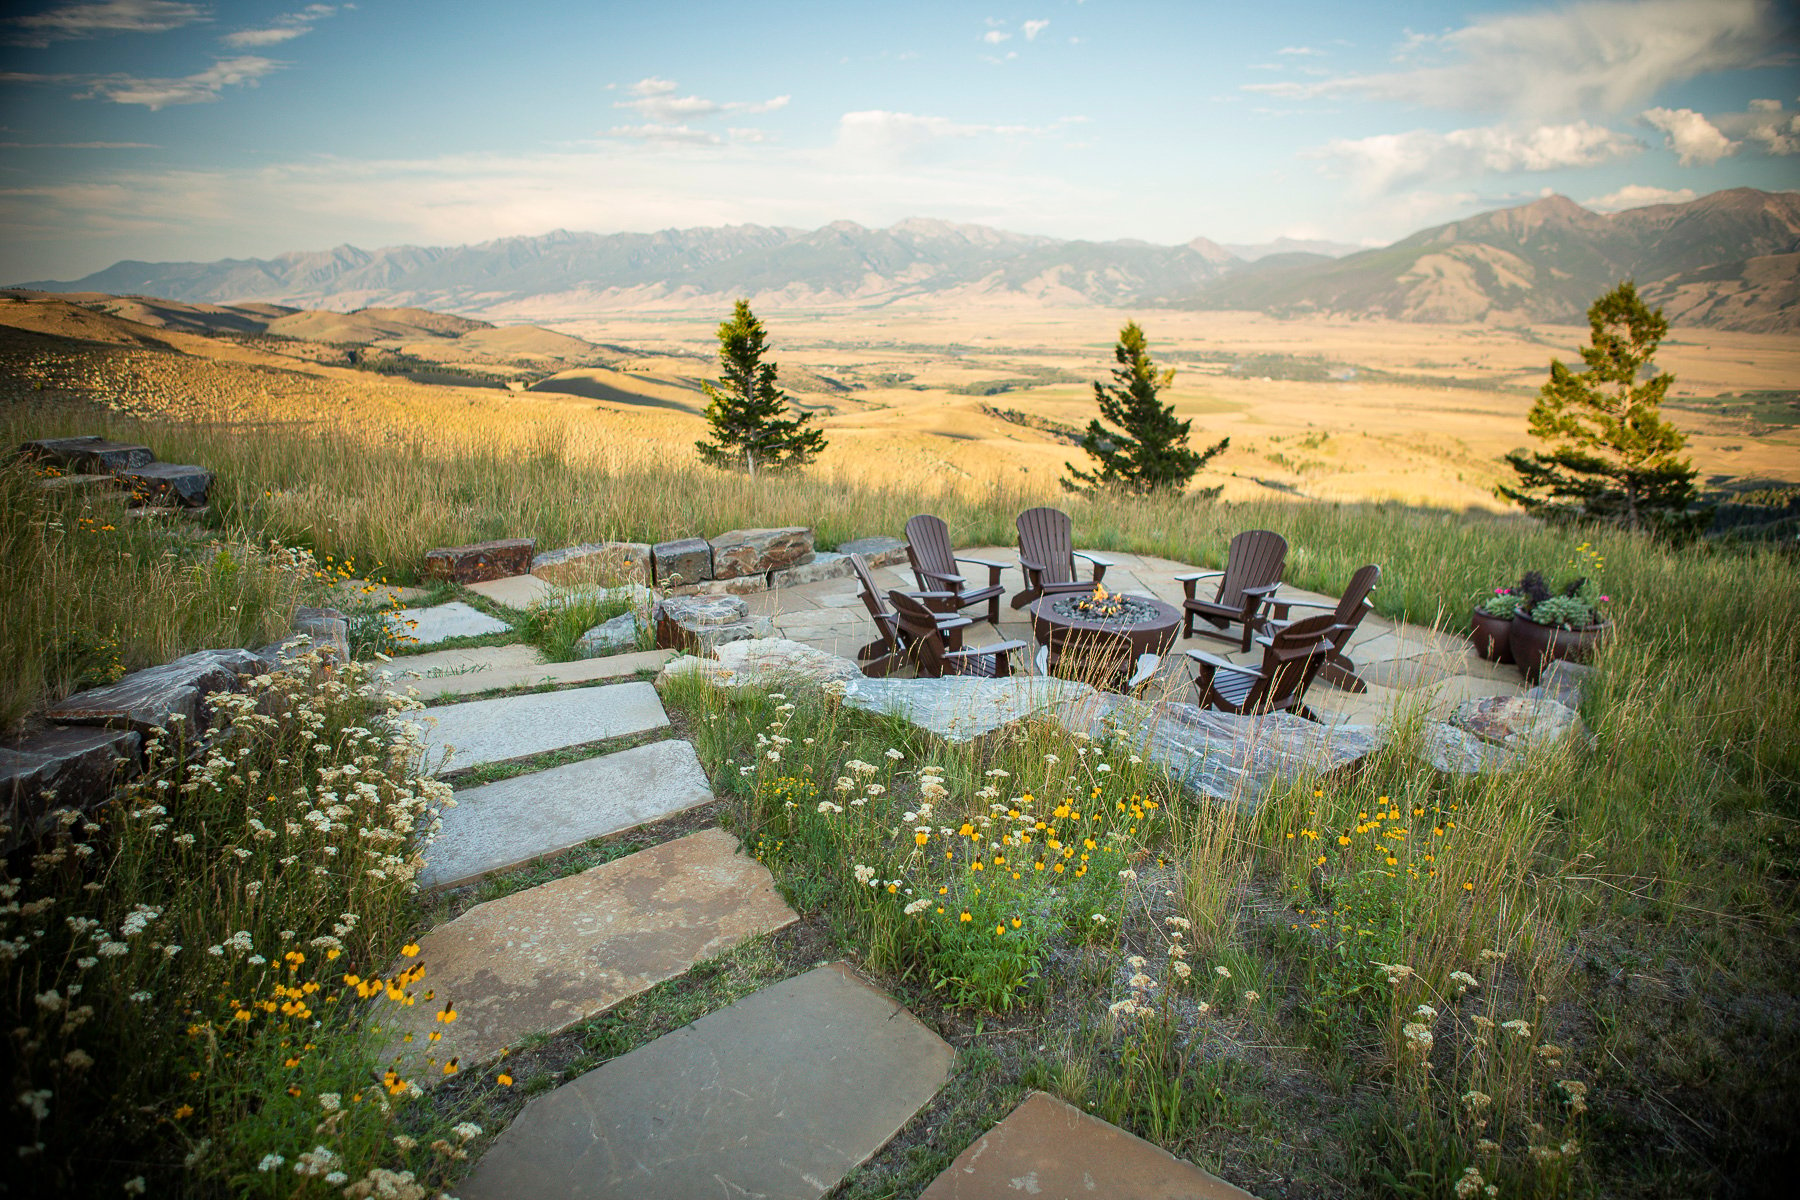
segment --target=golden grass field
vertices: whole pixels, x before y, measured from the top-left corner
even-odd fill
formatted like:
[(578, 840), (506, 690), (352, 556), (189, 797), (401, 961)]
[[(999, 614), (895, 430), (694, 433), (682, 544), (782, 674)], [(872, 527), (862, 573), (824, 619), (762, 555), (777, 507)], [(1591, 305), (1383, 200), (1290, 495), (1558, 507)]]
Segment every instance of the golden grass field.
[[(824, 478), (863, 485), (901, 479), (975, 491), (1054, 478), (1081, 452), (1045, 427), (1081, 428), (1096, 413), (1089, 381), (1108, 376), (1117, 329), (1133, 316), (1145, 326), (1157, 361), (1178, 371), (1166, 396), (1193, 425), (1197, 446), (1229, 435), (1232, 445), (1199, 478), (1234, 501), (1283, 494), (1333, 501), (1389, 500), (1451, 508), (1501, 508), (1491, 489), (1509, 476), (1500, 456), (1528, 442), (1524, 418), (1553, 356), (1576, 362), (1587, 328), (1452, 326), (1327, 318), (1279, 319), (1257, 314), (979, 306), (960, 311), (776, 311), (765, 314), (772, 354), (796, 403), (816, 413), (832, 444), (815, 469)], [(532, 390), (430, 384), (313, 362), (300, 344), (237, 341), (126, 322), (142, 308), (118, 307), (118, 317), (49, 300), (0, 304), (0, 323), (85, 342), (14, 344), (13, 394), (46, 390), (96, 398), (135, 416), (333, 425), (386, 441), (462, 447), (553, 446), (573, 460), (616, 464), (684, 459), (706, 431), (700, 383), (716, 375), (716, 313), (676, 310), (555, 317), (555, 331), (596, 342), (590, 364), (572, 367), (570, 339), (516, 326), (438, 344), (414, 335), (383, 344), (448, 365), (513, 375)], [(1703, 479), (1800, 478), (1800, 431), (1785, 401), (1785, 420), (1739, 416), (1718, 396), (1786, 389), (1800, 376), (1800, 338), (1676, 328), (1656, 360), (1676, 376), (1669, 414), (1690, 436), (1689, 451)], [(332, 324), (305, 313), (281, 322), (301, 332)], [(144, 346), (144, 332), (178, 353)]]

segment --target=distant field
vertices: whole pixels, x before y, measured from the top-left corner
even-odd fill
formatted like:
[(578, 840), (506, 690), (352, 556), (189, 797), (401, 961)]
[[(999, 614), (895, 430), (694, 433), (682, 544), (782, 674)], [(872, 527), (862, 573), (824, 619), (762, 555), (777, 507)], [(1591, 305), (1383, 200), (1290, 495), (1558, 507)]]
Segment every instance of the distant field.
[[(1167, 396), (1194, 425), (1194, 441), (1232, 440), (1199, 482), (1222, 485), (1229, 501), (1288, 494), (1332, 501), (1391, 500), (1453, 508), (1494, 508), (1504, 452), (1527, 443), (1525, 415), (1554, 355), (1574, 362), (1586, 327), (1500, 328), (1162, 311), (978, 307), (966, 311), (784, 312), (767, 317), (773, 354), (796, 404), (816, 414), (832, 443), (815, 470), (828, 479), (867, 485), (900, 480), (968, 490), (1049, 483), (1080, 453), (1068, 440), (1096, 414), (1089, 381), (1106, 377), (1118, 328), (1131, 316), (1143, 322), (1158, 362), (1179, 372)], [(194, 333), (163, 305), (156, 326), (137, 323), (147, 307), (119, 301), (102, 314), (57, 303), (0, 303), (9, 396), (47, 393), (98, 400), (133, 416), (340, 427), (381, 442), (466, 449), (549, 446), (576, 461), (689, 461), (692, 443), (704, 434), (702, 381), (714, 376), (718, 313), (681, 311), (557, 317), (554, 331), (522, 325), (438, 339), (398, 328), (379, 347), (405, 356), (411, 378), (348, 366), (343, 344)], [(1658, 362), (1677, 376), (1669, 413), (1689, 435), (1693, 462), (1708, 478), (1800, 480), (1800, 431), (1792, 386), (1800, 376), (1800, 338), (1676, 329)], [(386, 335), (381, 322), (302, 313), (280, 319), (282, 328)]]

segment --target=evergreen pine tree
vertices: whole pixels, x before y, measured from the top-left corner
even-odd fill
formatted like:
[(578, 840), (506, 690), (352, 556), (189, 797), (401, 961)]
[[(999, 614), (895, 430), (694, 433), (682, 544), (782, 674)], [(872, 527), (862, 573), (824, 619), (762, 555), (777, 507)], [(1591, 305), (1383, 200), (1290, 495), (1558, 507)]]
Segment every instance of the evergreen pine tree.
[(758, 470), (779, 471), (805, 466), (827, 446), (822, 429), (809, 428), (811, 413), (786, 418), (787, 396), (776, 384), (777, 364), (762, 361), (766, 348), (766, 331), (745, 300), (738, 300), (732, 317), (719, 325), (721, 379), (702, 385), (709, 402), (705, 415), (712, 428), (712, 440), (696, 442), (696, 447), (705, 462), (722, 469), (747, 471), (753, 478)]
[(1678, 456), (1686, 437), (1660, 417), (1659, 406), (1674, 376), (1654, 373), (1652, 357), (1669, 326), (1660, 309), (1651, 311), (1639, 296), (1632, 281), (1625, 281), (1595, 301), (1588, 311), (1592, 343), (1580, 351), (1587, 367), (1578, 373), (1556, 359), (1528, 417), (1529, 432), (1551, 446), (1546, 453), (1511, 452), (1506, 458), (1520, 479), (1517, 487), (1497, 487), (1498, 494), (1521, 505), (1531, 514), (1554, 520), (1592, 519), (1680, 537), (1695, 534), (1710, 516), (1710, 509), (1693, 507), (1695, 470)]
[[(1191, 421), (1176, 420), (1172, 406), (1160, 403), (1158, 393), (1173, 381), (1174, 370), (1158, 371), (1149, 354), (1144, 333), (1134, 320), (1124, 327), (1114, 351), (1119, 366), (1113, 370), (1113, 384), (1093, 383), (1101, 415), (1114, 429), (1092, 419), (1079, 444), (1094, 462), (1094, 470), (1084, 471), (1067, 462), (1069, 477), (1061, 481), (1066, 490), (1085, 493), (1111, 489), (1142, 496), (1161, 489), (1182, 490), (1205, 463), (1228, 447), (1228, 438), (1198, 453), (1187, 445)], [(1221, 489), (1216, 487), (1194, 493), (1207, 498), (1216, 497)]]

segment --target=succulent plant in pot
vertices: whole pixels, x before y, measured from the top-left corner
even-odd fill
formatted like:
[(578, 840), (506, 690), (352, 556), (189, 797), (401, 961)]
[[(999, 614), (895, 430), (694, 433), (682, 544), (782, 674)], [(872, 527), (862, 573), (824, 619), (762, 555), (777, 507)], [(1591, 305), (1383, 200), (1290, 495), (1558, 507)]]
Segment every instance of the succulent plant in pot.
[(1497, 587), (1487, 594), (1477, 599), (1471, 617), (1471, 640), (1480, 656), (1490, 661), (1510, 663), (1514, 661), (1509, 644), (1511, 621), (1523, 600), (1523, 596), (1511, 587)]
[(1552, 660), (1584, 661), (1612, 629), (1603, 608), (1612, 598), (1602, 591), (1600, 578), (1605, 559), (1587, 543), (1581, 544), (1565, 572), (1552, 587), (1539, 572), (1527, 572), (1516, 589), (1521, 599), (1510, 626), (1509, 645), (1515, 661), (1527, 679), (1535, 682), (1545, 663)]

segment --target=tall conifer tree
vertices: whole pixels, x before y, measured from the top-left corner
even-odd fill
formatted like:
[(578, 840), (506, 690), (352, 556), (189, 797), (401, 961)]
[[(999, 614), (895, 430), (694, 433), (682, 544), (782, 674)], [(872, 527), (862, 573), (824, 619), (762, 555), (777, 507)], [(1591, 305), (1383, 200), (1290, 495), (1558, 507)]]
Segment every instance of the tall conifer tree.
[(1625, 281), (1595, 301), (1588, 311), (1592, 343), (1581, 350), (1586, 370), (1574, 371), (1556, 359), (1528, 417), (1529, 432), (1551, 446), (1545, 453), (1514, 450), (1506, 458), (1520, 479), (1516, 487), (1499, 486), (1498, 494), (1521, 505), (1530, 513), (1553, 520), (1598, 519), (1629, 528), (1686, 537), (1698, 531), (1712, 510), (1694, 507), (1696, 474), (1688, 460), (1677, 457), (1686, 437), (1660, 416), (1659, 407), (1674, 377), (1654, 372), (1653, 353), (1669, 329), (1660, 309), (1652, 311), (1639, 296), (1632, 281)]
[[(1094, 470), (1084, 471), (1067, 462), (1069, 477), (1061, 481), (1067, 490), (1085, 493), (1111, 489), (1141, 496), (1160, 490), (1182, 490), (1204, 464), (1229, 446), (1228, 438), (1200, 452), (1186, 445), (1192, 421), (1176, 420), (1172, 406), (1159, 402), (1159, 391), (1173, 383), (1174, 370), (1158, 371), (1149, 353), (1143, 330), (1132, 320), (1123, 329), (1115, 349), (1116, 366), (1112, 384), (1093, 383), (1102, 418), (1115, 428), (1092, 419), (1079, 444), (1093, 461)], [(1215, 498), (1221, 489), (1216, 487), (1195, 494)]]
[(706, 416), (712, 428), (712, 440), (696, 442), (696, 448), (708, 464), (728, 470), (742, 470), (753, 476), (760, 470), (779, 472), (804, 466), (827, 447), (822, 429), (809, 428), (811, 413), (787, 418), (787, 395), (776, 385), (777, 364), (762, 361), (766, 350), (766, 331), (745, 300), (738, 300), (731, 318), (721, 323), (717, 332), (722, 378), (702, 386), (709, 401)]

